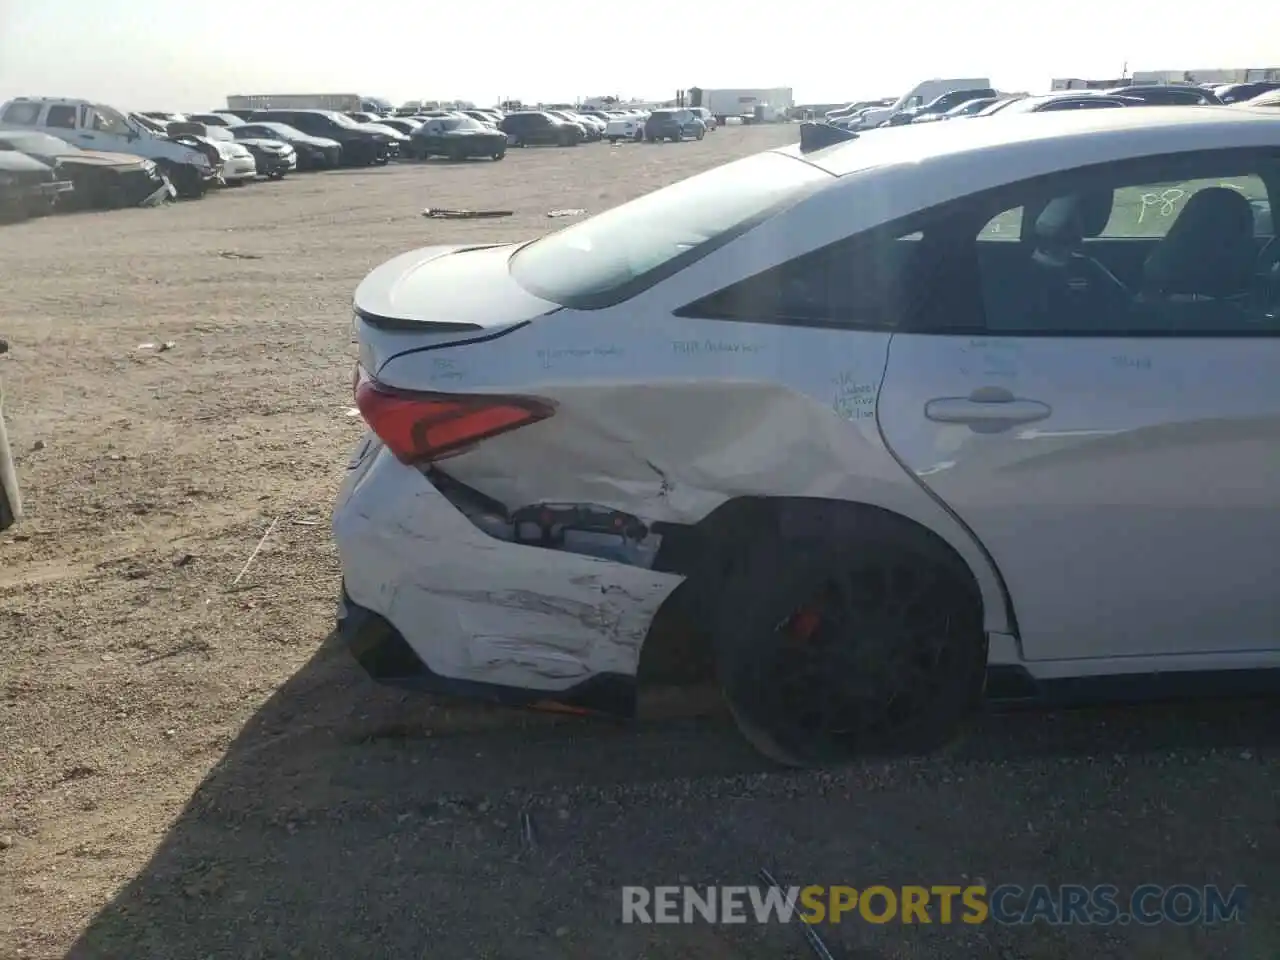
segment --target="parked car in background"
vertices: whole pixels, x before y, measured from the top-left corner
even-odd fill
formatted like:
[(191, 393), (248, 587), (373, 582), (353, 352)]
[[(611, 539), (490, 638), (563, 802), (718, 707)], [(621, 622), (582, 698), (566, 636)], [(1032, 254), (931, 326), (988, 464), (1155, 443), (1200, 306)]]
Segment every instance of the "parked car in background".
[(639, 142), (644, 139), (644, 129), (645, 115), (638, 112), (616, 114), (607, 124), (605, 135), (610, 142), (615, 144), (621, 140), (629, 140)]
[(1000, 97), (983, 97), (958, 104), (939, 116), (939, 119), (948, 120), (975, 116), (994, 104), (1000, 101)]
[(543, 111), (562, 121), (578, 128), (582, 133), (582, 140), (593, 142), (602, 138), (603, 130), (597, 128), (594, 122), (590, 122), (568, 111), (557, 109), (548, 109)]
[(325, 169), (340, 166), (343, 146), (335, 140), (308, 135), (286, 124), (268, 121), (246, 123), (227, 128), (237, 140), (275, 140), (289, 145), (294, 150), (297, 160), (297, 168), (303, 170)]
[(986, 87), (947, 91), (926, 104), (913, 108), (908, 108), (901, 110), (887, 118), (881, 126), (896, 126), (915, 122), (925, 117), (941, 116), (953, 108), (972, 101), (982, 99), (993, 99), (997, 97), (996, 90)]
[(212, 143), (221, 161), (221, 179), (227, 186), (241, 186), (253, 180), (259, 174), (254, 152), (234, 137), (227, 128), (209, 127), (201, 123), (190, 121), (175, 121), (165, 125), (165, 133), (179, 142), (190, 142), (189, 137), (203, 144)]
[(406, 137), (411, 136), (414, 131), (421, 125), (421, 122), (408, 118), (402, 118), (393, 117), (389, 118), (383, 118), (378, 121), (378, 125), (388, 127)]
[(644, 139), (649, 142), (659, 142), (665, 140), (676, 142), (686, 139), (702, 140), (706, 132), (705, 124), (689, 109), (661, 109), (652, 111), (644, 123)]
[(382, 117), (371, 113), (359, 111), (347, 112), (345, 115), (359, 123), (369, 124), (382, 122)]
[(59, 180), (71, 181), (75, 189), (65, 196), (60, 205), (83, 207), (113, 208), (136, 205), (163, 196), (176, 196), (176, 191), (163, 175), (154, 161), (133, 155), (84, 150), (38, 129), (0, 129), (0, 151), (19, 151), (53, 168)]
[(988, 116), (995, 112), (1002, 116), (1011, 116), (1025, 113), (1141, 106), (1148, 105), (1138, 98), (1074, 91), (1067, 91), (1045, 95), (1020, 97), (984, 110), (979, 116)]
[(1262, 94), (1274, 91), (1280, 91), (1280, 80), (1263, 80), (1238, 83), (1224, 84), (1213, 87), (1213, 92), (1220, 102), (1227, 104), (1232, 104), (1248, 101)]
[(1261, 94), (1247, 101), (1238, 101), (1232, 106), (1255, 108), (1273, 108), (1280, 107), (1280, 90), (1276, 90)]
[(1211, 91), (1197, 86), (1178, 84), (1124, 85), (1099, 92), (1103, 95), (1120, 96), (1141, 101), (1147, 105), (1216, 105), (1222, 103)]
[(214, 112), (210, 113), (200, 113), (186, 115), (190, 121), (203, 123), (207, 126), (214, 126), (229, 127), (236, 126), (244, 122), (239, 116), (225, 112)]
[(1165, 696), (1246, 687), (1274, 692), (1280, 669), (1280, 596), (1273, 577), (1280, 522), (1274, 425), (1280, 421), (1280, 292), (1259, 275), (1259, 257), (1275, 244), (1252, 212), (1280, 193), (1280, 119), (1257, 111), (1175, 109), (1060, 112), (954, 129), (942, 124), (806, 152), (800, 144), (726, 164), (526, 243), (477, 246), (473, 240), (405, 252), (370, 273), (354, 291), (355, 402), (369, 429), (352, 450), (332, 522), (341, 570), (340, 634), (371, 676), (417, 689), (631, 714), (646, 641), (674, 616), (708, 638), (721, 688), (744, 737), (780, 763), (819, 766), (861, 754), (920, 753), (954, 740), (989, 697)]
[(702, 121), (707, 132), (715, 130), (718, 126), (718, 122), (715, 116), (705, 107), (690, 107), (689, 110), (693, 115)]
[(61, 179), (54, 167), (17, 150), (0, 149), (0, 221), (15, 221), (44, 215), (52, 211), (59, 198), (74, 190), (74, 183), (68, 179)]
[(477, 109), (468, 109), (461, 112), (465, 115), (481, 123), (496, 129), (502, 119), (499, 117), (495, 117), (492, 113)]
[(584, 140), (584, 132), (578, 125), (569, 123), (543, 111), (519, 111), (505, 115), (499, 127), (508, 137), (511, 145), (519, 147), (542, 145), (575, 146)]
[(285, 124), (309, 135), (338, 142), (341, 146), (341, 162), (346, 165), (385, 165), (398, 150), (398, 135), (386, 128), (360, 124), (338, 111), (268, 109), (253, 112), (250, 118), (251, 123), (271, 122)]
[(0, 105), (0, 125), (39, 129), (84, 149), (131, 154), (154, 160), (182, 197), (200, 197), (217, 179), (217, 151), (213, 151), (213, 160), (205, 151), (173, 141), (158, 122), (150, 120), (140, 122), (107, 105), (79, 99), (21, 97)]
[(407, 155), (414, 159), (426, 159), (437, 156), (459, 161), (472, 158), (488, 158), (496, 161), (504, 158), (507, 147), (507, 135), (501, 131), (467, 116), (431, 118), (418, 127), (410, 138)]
[(291, 144), (274, 137), (256, 137), (237, 133), (245, 124), (238, 124), (234, 127), (205, 127), (206, 134), (212, 139), (232, 142), (247, 149), (252, 156), (258, 174), (272, 180), (284, 178), (287, 174), (296, 170), (298, 163), (296, 150)]

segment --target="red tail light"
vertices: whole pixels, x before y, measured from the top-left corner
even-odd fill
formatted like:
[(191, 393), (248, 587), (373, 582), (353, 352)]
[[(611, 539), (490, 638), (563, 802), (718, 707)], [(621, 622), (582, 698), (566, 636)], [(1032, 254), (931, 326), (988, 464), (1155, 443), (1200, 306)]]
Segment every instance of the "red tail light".
[(430, 462), (458, 452), (478, 442), (550, 417), (554, 411), (549, 403), (531, 398), (475, 394), (463, 395), (408, 391), (387, 386), (357, 371), (355, 390), (355, 403), (370, 428), (398, 459), (407, 464)]

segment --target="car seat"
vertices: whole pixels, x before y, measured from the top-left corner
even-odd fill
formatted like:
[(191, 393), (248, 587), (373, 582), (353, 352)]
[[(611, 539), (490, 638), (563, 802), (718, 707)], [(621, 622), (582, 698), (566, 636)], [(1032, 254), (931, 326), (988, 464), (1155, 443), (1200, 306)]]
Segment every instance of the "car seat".
[(1160, 241), (1145, 262), (1142, 296), (1147, 322), (1159, 328), (1200, 332), (1247, 325), (1253, 309), (1258, 260), (1255, 212), (1245, 195), (1230, 187), (1208, 187), (1192, 195), (1164, 238)]
[(1112, 192), (1108, 190), (1057, 197), (1047, 203), (1033, 222), (1035, 248), (1030, 260), (1037, 271), (1044, 313), (1042, 321), (1046, 330), (1080, 331), (1117, 329), (1123, 325), (1133, 298), (1128, 287), (1105, 266), (1085, 252), (1084, 239), (1101, 235), (1110, 218), (1113, 202)]

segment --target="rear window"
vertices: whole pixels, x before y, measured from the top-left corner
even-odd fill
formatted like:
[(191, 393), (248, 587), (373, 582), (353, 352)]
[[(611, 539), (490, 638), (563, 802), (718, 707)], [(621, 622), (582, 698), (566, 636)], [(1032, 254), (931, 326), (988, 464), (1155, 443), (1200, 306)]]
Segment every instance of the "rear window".
[(654, 111), (651, 115), (652, 118), (657, 119), (669, 119), (673, 117), (673, 113), (669, 111)]
[(619, 303), (701, 258), (831, 178), (829, 174), (810, 164), (782, 154), (767, 152), (732, 162), (641, 197), (525, 245), (512, 255), (509, 266), (513, 278), (530, 293), (556, 303), (580, 309), (596, 309)]

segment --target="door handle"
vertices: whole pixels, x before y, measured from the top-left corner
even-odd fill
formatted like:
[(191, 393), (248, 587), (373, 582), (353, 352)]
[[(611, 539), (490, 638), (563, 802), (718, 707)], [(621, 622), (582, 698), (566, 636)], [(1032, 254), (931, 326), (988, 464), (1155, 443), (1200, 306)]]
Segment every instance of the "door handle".
[(1018, 425), (1041, 421), (1049, 417), (1053, 411), (1050, 406), (1039, 401), (1019, 398), (1003, 387), (983, 387), (974, 391), (967, 397), (937, 398), (926, 402), (925, 417), (934, 422), (966, 425), (976, 432), (985, 433), (1001, 432)]

